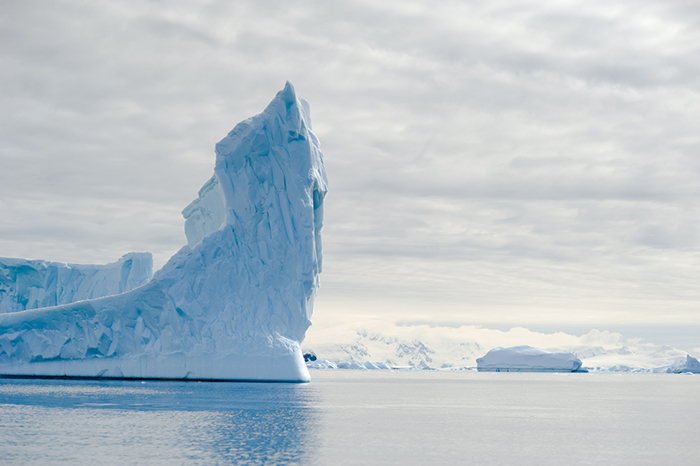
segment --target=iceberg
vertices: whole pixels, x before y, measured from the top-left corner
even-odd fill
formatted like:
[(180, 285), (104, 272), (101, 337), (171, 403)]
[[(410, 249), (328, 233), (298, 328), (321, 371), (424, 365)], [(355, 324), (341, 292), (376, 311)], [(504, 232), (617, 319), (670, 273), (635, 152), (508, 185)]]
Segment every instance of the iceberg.
[(125, 255), (115, 262), (102, 265), (69, 264), (69, 263), (9, 258), (0, 258), (0, 314), (54, 306), (113, 295), (132, 290), (148, 282), (153, 274), (153, 258), (150, 252), (133, 252)]
[(321, 370), (328, 369), (338, 369), (338, 366), (334, 362), (327, 360), (318, 360), (314, 361), (306, 361), (307, 368), (312, 369), (317, 369)]
[(564, 352), (551, 352), (543, 349), (535, 348), (525, 345), (506, 348), (496, 347), (482, 357), (477, 359), (477, 370), (495, 372), (565, 372), (586, 371), (581, 369), (582, 361), (572, 353)]
[(688, 353), (685, 360), (681, 360), (667, 368), (666, 372), (671, 373), (687, 373), (700, 374), (700, 362), (697, 358), (691, 357)]
[(341, 361), (336, 364), (337, 368), (340, 369), (366, 370), (368, 370), (366, 366), (363, 364), (358, 362), (350, 361)]
[(301, 382), (310, 380), (300, 345), (309, 326), (322, 263), (321, 231), (327, 180), (319, 141), (312, 131), (308, 103), (297, 97), (293, 86), (288, 82), (261, 114), (241, 122), (215, 146), (216, 158), (214, 176), (201, 188), (198, 198), (184, 210), (188, 242), (146, 284), (124, 293), (43, 308), (0, 314), (0, 374), (5, 376), (278, 381)]

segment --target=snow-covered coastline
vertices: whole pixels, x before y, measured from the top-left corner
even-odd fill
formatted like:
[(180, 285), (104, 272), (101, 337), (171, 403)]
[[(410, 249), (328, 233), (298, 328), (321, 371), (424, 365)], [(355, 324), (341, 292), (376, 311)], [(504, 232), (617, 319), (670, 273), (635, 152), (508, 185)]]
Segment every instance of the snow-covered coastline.
[(312, 328), (304, 345), (305, 351), (314, 353), (317, 359), (306, 363), (311, 368), (351, 368), (363, 370), (361, 366), (384, 364), (389, 368), (421, 370), (477, 370), (477, 360), (497, 346), (510, 347), (527, 344), (553, 352), (569, 352), (582, 361), (581, 367), (591, 372), (671, 372), (679, 370), (693, 354), (668, 346), (652, 344), (636, 338), (628, 338), (618, 333), (594, 330), (579, 336), (562, 333), (546, 334), (518, 327), (505, 331), (467, 325), (456, 327), (394, 325), (389, 322), (380, 322), (360, 329), (355, 329), (350, 325), (329, 326), (321, 329)]

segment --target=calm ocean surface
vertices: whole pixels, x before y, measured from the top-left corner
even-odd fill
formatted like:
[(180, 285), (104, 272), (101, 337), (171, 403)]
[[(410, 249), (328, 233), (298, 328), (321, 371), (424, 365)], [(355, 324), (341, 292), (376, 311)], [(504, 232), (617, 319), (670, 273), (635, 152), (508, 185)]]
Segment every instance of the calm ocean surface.
[(313, 371), (311, 384), (289, 384), (71, 381), (0, 379), (0, 464), (299, 464), (328, 465), (344, 464), (607, 465), (700, 465), (700, 376), (660, 374), (551, 374), (452, 372), (369, 372), (339, 371)]

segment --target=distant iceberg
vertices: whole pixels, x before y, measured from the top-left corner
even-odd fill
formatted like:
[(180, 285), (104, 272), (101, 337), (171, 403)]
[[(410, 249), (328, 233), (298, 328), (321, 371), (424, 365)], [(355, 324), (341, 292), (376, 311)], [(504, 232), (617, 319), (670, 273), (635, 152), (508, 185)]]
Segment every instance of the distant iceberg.
[(54, 306), (113, 295), (132, 290), (148, 282), (153, 274), (153, 263), (152, 254), (148, 252), (134, 252), (123, 255), (118, 261), (102, 265), (69, 264), (69, 263), (9, 258), (0, 258), (0, 314)]
[(334, 362), (327, 360), (316, 360), (314, 361), (310, 361), (306, 362), (307, 368), (312, 369), (338, 369), (338, 366)]
[(0, 375), (178, 379), (308, 381), (310, 377), (299, 346), (309, 325), (322, 261), (321, 231), (327, 182), (319, 141), (311, 130), (308, 103), (298, 98), (289, 82), (261, 114), (239, 123), (216, 147), (215, 174), (200, 191), (198, 199), (185, 209), (187, 242), (148, 283), (125, 293), (50, 307), (0, 314)]
[(685, 360), (681, 360), (667, 368), (666, 372), (673, 373), (689, 373), (700, 374), (700, 363), (697, 359), (687, 355)]
[(562, 352), (551, 352), (543, 349), (535, 348), (525, 345), (507, 348), (497, 347), (491, 350), (484, 356), (477, 359), (477, 371), (502, 372), (568, 372), (581, 371), (582, 361), (572, 353)]

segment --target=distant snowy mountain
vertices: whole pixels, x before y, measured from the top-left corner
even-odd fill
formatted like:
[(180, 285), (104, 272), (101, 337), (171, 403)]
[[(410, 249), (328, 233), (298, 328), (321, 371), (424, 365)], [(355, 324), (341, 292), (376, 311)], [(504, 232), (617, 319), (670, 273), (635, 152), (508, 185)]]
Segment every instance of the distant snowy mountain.
[[(348, 361), (357, 362), (364, 362), (369, 361), (385, 363), (390, 366), (410, 366), (420, 368), (445, 368), (455, 366), (470, 366), (475, 365), (475, 359), (485, 352), (476, 342), (445, 342), (439, 345), (434, 342), (425, 343), (419, 340), (408, 340), (360, 330), (356, 332), (354, 340), (344, 343), (329, 343), (313, 345), (313, 349), (320, 358), (338, 362)], [(313, 341), (305, 343), (311, 348)]]
[(383, 322), (361, 329), (352, 329), (350, 325), (341, 325), (310, 331), (304, 345), (305, 349), (314, 351), (319, 360), (327, 360), (336, 364), (344, 362), (380, 362), (392, 366), (405, 366), (429, 369), (464, 368), (476, 368), (476, 359), (482, 357), (492, 348), (530, 345), (556, 352), (570, 352), (582, 360), (584, 367), (603, 369), (623, 365), (631, 368), (648, 369), (671, 365), (687, 356), (686, 352), (667, 346), (660, 346), (643, 342), (638, 339), (628, 339), (617, 333), (594, 330), (585, 335), (578, 336), (561, 333), (545, 334), (519, 327), (504, 331), (483, 328), (476, 326), (446, 327), (422, 325), (406, 326)]

